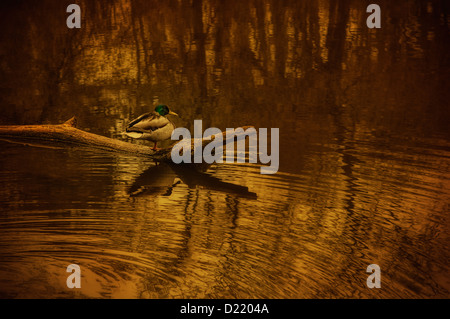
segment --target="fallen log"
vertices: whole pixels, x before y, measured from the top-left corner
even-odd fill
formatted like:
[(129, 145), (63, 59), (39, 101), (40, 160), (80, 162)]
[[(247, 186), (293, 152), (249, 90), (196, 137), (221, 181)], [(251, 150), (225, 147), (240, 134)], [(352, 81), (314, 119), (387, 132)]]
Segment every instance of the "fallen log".
[(71, 146), (75, 145), (79, 146), (83, 146), (110, 151), (123, 152), (147, 156), (152, 156), (156, 153), (151, 147), (147, 146), (130, 143), (102, 136), (84, 131), (76, 128), (77, 119), (74, 117), (61, 124), (55, 125), (16, 125), (0, 126), (0, 137), (8, 139), (21, 139), (42, 140), (51, 143), (55, 143), (59, 145), (64, 144)]
[[(153, 148), (148, 146), (131, 143), (87, 132), (76, 128), (77, 120), (73, 117), (62, 124), (50, 125), (14, 125), (0, 126), (0, 138), (11, 141), (24, 140), (38, 140), (65, 146), (80, 146), (107, 151), (119, 152), (133, 154), (137, 156), (145, 156), (161, 162), (172, 162), (171, 157), (171, 151), (176, 142), (169, 147), (158, 150), (153, 150)], [(214, 136), (211, 138), (202, 139), (202, 143), (198, 145), (194, 145), (194, 139), (191, 139), (191, 154), (195, 152), (195, 147), (202, 147), (202, 148), (214, 140)], [(226, 132), (222, 132), (223, 139), (224, 143), (228, 142)], [(243, 129), (245, 130), (251, 126), (244, 126)], [(237, 132), (236, 136), (241, 135)], [(233, 141), (235, 136), (232, 136)]]

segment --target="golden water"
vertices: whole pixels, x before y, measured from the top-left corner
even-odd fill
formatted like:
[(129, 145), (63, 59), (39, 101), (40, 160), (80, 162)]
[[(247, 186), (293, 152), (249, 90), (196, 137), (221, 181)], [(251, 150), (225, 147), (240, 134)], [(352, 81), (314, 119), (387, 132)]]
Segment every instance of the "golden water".
[[(261, 175), (257, 164), (219, 164), (200, 174), (127, 156), (82, 149), (52, 149), (0, 142), (0, 297), (41, 298), (402, 298), (450, 297), (449, 252), (450, 155), (448, 70), (449, 20), (444, 1), (404, 2), (400, 4), (382, 1), (382, 29), (370, 30), (365, 26), (366, 6), (360, 1), (213, 1), (182, 1), (111, 1), (107, 3), (81, 1), (83, 23), (80, 31), (65, 28), (66, 9), (60, 1), (44, 1), (40, 4), (4, 4), (1, 11), (0, 120), (2, 124), (60, 123), (76, 115), (81, 129), (120, 139), (128, 120), (152, 108), (154, 102), (165, 103), (181, 116), (175, 124), (192, 129), (194, 119), (202, 119), (204, 128), (214, 126), (222, 129), (247, 125), (280, 128), (280, 169), (276, 175)], [(68, 290), (66, 266), (74, 263), (81, 267), (82, 288)], [(382, 289), (369, 289), (366, 285), (368, 264), (380, 265)]]

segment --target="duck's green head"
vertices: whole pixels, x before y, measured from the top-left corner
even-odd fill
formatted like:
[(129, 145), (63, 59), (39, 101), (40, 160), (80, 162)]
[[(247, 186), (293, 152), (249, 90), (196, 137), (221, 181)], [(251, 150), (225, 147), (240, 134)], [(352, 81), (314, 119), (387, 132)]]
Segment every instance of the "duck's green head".
[(164, 105), (160, 104), (155, 107), (155, 112), (156, 112), (162, 116), (164, 116), (168, 114), (174, 115), (178, 116), (178, 114), (169, 110), (169, 107), (166, 105)]

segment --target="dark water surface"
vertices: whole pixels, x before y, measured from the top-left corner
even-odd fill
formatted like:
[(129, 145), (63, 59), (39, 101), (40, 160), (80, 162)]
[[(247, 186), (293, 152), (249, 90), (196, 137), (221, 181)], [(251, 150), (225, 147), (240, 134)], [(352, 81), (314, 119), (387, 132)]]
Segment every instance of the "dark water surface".
[[(152, 108), (153, 103), (165, 103), (180, 115), (175, 124), (192, 129), (194, 119), (203, 119), (203, 128), (214, 126), (222, 129), (252, 124), (257, 128), (280, 128), (280, 170), (275, 175), (261, 175), (259, 164), (213, 164), (205, 175), (132, 156), (77, 148), (39, 147), (0, 141), (0, 297), (31, 298), (84, 297), (107, 298), (450, 298), (450, 211), (449, 52), (449, 9), (446, 1), (378, 1), (382, 11), (382, 29), (366, 28), (366, 5), (360, 1), (110, 1), (106, 2), (78, 1), (82, 9), (82, 29), (72, 31), (65, 26), (67, 1), (4, 2), (0, 11), (0, 124), (60, 123), (75, 115), (81, 129), (120, 140), (127, 121)], [(74, 263), (81, 267), (82, 289), (67, 289), (67, 265)], [(366, 284), (368, 264), (380, 265), (382, 289), (369, 289)]]

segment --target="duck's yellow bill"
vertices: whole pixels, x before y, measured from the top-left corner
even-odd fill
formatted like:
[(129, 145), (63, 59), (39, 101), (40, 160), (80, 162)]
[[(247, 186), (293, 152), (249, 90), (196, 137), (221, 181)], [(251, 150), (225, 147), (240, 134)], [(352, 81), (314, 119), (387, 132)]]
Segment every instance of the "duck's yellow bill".
[(171, 111), (170, 110), (168, 114), (178, 116), (180, 116), (176, 113)]

